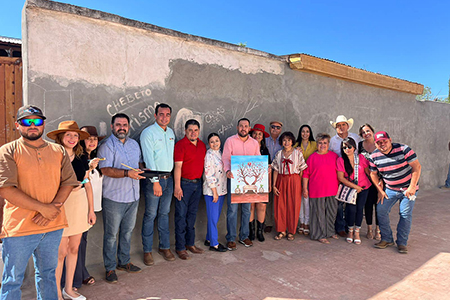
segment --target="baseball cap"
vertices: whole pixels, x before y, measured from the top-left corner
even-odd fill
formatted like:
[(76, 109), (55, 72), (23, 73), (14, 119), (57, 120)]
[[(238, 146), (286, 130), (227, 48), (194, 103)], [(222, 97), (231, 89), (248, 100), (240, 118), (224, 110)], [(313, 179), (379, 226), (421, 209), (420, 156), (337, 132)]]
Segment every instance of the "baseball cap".
[(46, 118), (43, 114), (41, 109), (36, 106), (30, 105), (26, 105), (21, 107), (20, 107), (17, 113), (17, 117), (16, 120), (18, 121), (26, 117), (31, 116), (36, 116), (41, 117), (44, 121)]
[(375, 142), (377, 142), (381, 140), (385, 140), (390, 138), (387, 132), (383, 131), (380, 131), (376, 133), (374, 137)]

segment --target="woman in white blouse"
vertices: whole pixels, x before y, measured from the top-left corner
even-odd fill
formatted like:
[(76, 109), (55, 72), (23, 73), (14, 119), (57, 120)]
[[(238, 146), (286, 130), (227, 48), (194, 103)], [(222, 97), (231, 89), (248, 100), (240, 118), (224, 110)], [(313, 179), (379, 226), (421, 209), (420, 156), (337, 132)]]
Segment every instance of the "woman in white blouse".
[(222, 156), (220, 149), (221, 142), (217, 133), (211, 133), (208, 137), (208, 143), (210, 147), (205, 155), (203, 192), (206, 204), (208, 222), (207, 223), (207, 232), (205, 244), (212, 251), (224, 252), (228, 249), (218, 242), (218, 233), (217, 226), (227, 191), (227, 181), (226, 174), (223, 167)]

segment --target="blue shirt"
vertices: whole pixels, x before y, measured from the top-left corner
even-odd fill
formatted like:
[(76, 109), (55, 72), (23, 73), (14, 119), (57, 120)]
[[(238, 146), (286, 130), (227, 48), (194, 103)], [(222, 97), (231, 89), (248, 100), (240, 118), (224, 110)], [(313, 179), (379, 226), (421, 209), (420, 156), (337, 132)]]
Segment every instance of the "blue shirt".
[[(139, 163), (142, 162), (142, 157), (139, 145), (135, 140), (127, 137), (124, 144), (115, 136), (111, 134), (100, 146), (98, 152), (98, 158), (105, 158), (105, 160), (99, 161), (99, 169), (110, 167), (119, 169), (130, 170), (122, 165), (122, 163), (139, 170)], [(139, 200), (140, 196), (140, 189), (139, 180), (132, 179), (128, 177), (119, 178), (115, 178), (104, 176), (103, 181), (103, 197), (104, 197), (116, 202), (127, 203)]]
[(278, 136), (275, 142), (271, 136), (270, 136), (266, 138), (265, 137), (266, 147), (268, 148), (271, 159), (274, 159), (277, 152), (281, 150), (283, 148), (281, 144), (280, 146), (279, 139), (279, 137)]
[(173, 130), (167, 126), (165, 131), (156, 122), (152, 125), (151, 125), (142, 131), (140, 138), (141, 145), (143, 154), (143, 158), (147, 168), (154, 171), (171, 172), (174, 166), (174, 154), (175, 136)]

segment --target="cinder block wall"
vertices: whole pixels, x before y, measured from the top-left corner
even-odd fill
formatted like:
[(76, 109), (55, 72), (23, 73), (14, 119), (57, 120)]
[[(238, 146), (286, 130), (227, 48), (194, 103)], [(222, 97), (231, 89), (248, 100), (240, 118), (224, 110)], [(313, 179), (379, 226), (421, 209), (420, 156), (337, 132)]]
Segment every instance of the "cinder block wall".
[[(394, 141), (408, 144), (416, 151), (423, 168), (420, 182), (421, 188), (433, 188), (443, 183), (448, 169), (448, 149), (450, 118), (450, 105), (431, 102), (417, 102), (414, 95), (293, 70), (289, 66), (284, 58), (255, 50), (177, 32), (105, 13), (44, 0), (28, 0), (23, 13), (24, 102), (37, 105), (43, 108), (47, 117), (47, 132), (55, 129), (60, 121), (74, 119), (81, 125), (96, 125), (102, 134), (110, 134), (110, 118), (114, 113), (123, 112), (131, 117), (131, 136), (137, 139), (144, 128), (154, 122), (154, 107), (163, 101), (173, 107), (172, 124), (178, 139), (184, 136), (184, 122), (191, 117), (200, 120), (203, 140), (211, 132), (218, 132), (223, 142), (229, 136), (236, 133), (236, 121), (245, 116), (253, 123), (261, 123), (267, 126), (272, 119), (284, 121), (284, 129), (296, 133), (302, 124), (310, 124), (315, 133), (327, 132), (333, 136), (334, 130), (328, 123), (341, 113), (355, 119), (354, 133), (362, 123), (370, 123), (375, 129), (388, 131)], [(101, 263), (102, 227), (101, 222), (90, 231), (90, 263)], [(144, 206), (142, 202), (133, 239), (133, 251), (142, 251), (140, 233)], [(206, 230), (206, 213), (202, 202), (197, 221), (197, 237), (202, 243)], [(219, 226), (225, 235), (225, 206)]]

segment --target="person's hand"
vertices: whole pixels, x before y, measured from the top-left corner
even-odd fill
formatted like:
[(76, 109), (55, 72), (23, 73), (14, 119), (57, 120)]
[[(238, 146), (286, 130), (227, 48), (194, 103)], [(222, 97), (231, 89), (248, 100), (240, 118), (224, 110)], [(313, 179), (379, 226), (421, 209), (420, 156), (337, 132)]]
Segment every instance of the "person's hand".
[(136, 180), (145, 179), (145, 177), (140, 175), (140, 174), (144, 173), (144, 171), (139, 169), (135, 169), (137, 170), (128, 170), (128, 177), (129, 177)]
[(277, 196), (281, 195), (280, 194), (280, 193), (277, 187), (275, 186), (273, 186), (273, 193)]
[(37, 217), (39, 214), (43, 217), (51, 221), (53, 220), (60, 214), (61, 210), (60, 207), (64, 204), (60, 203), (50, 203), (46, 204), (43, 204), (41, 208), (38, 212), (40, 213), (33, 218), (33, 219)]
[(213, 191), (213, 203), (217, 203), (217, 202), (219, 198), (219, 196), (217, 192), (215, 191)]
[(98, 163), (100, 159), (99, 158), (96, 158), (92, 159), (89, 163), (89, 169), (91, 170), (95, 169), (98, 165)]
[(88, 222), (90, 225), (94, 225), (96, 222), (96, 215), (94, 211), (90, 211), (88, 214)]
[(178, 201), (182, 201), (181, 200), (183, 196), (183, 191), (181, 187), (179, 185), (178, 187), (176, 186), (174, 190), (174, 195), (176, 199), (177, 197)]
[(162, 188), (159, 182), (155, 182), (153, 183), (153, 187), (154, 195), (157, 197), (161, 197), (162, 195)]
[(416, 191), (416, 188), (410, 185), (407, 190), (406, 190), (404, 194), (408, 199), (412, 196), (415, 195)]
[(226, 173), (227, 178), (230, 179), (234, 178), (234, 177), (231, 171), (229, 169)]
[(45, 218), (39, 213), (37, 213), (32, 219), (32, 221), (36, 224), (40, 226), (47, 226), (50, 221), (50, 220)]
[(358, 188), (355, 188), (358, 194), (359, 193), (364, 190), (363, 189), (363, 188), (359, 186), (356, 187)]
[(309, 194), (308, 196), (308, 189), (307, 188), (303, 188), (303, 196), (305, 199), (308, 198)]
[(387, 199), (389, 199), (386, 193), (385, 192), (385, 191), (380, 192), (379, 190), (378, 195), (378, 199), (377, 203), (383, 204), (383, 200), (386, 198)]

